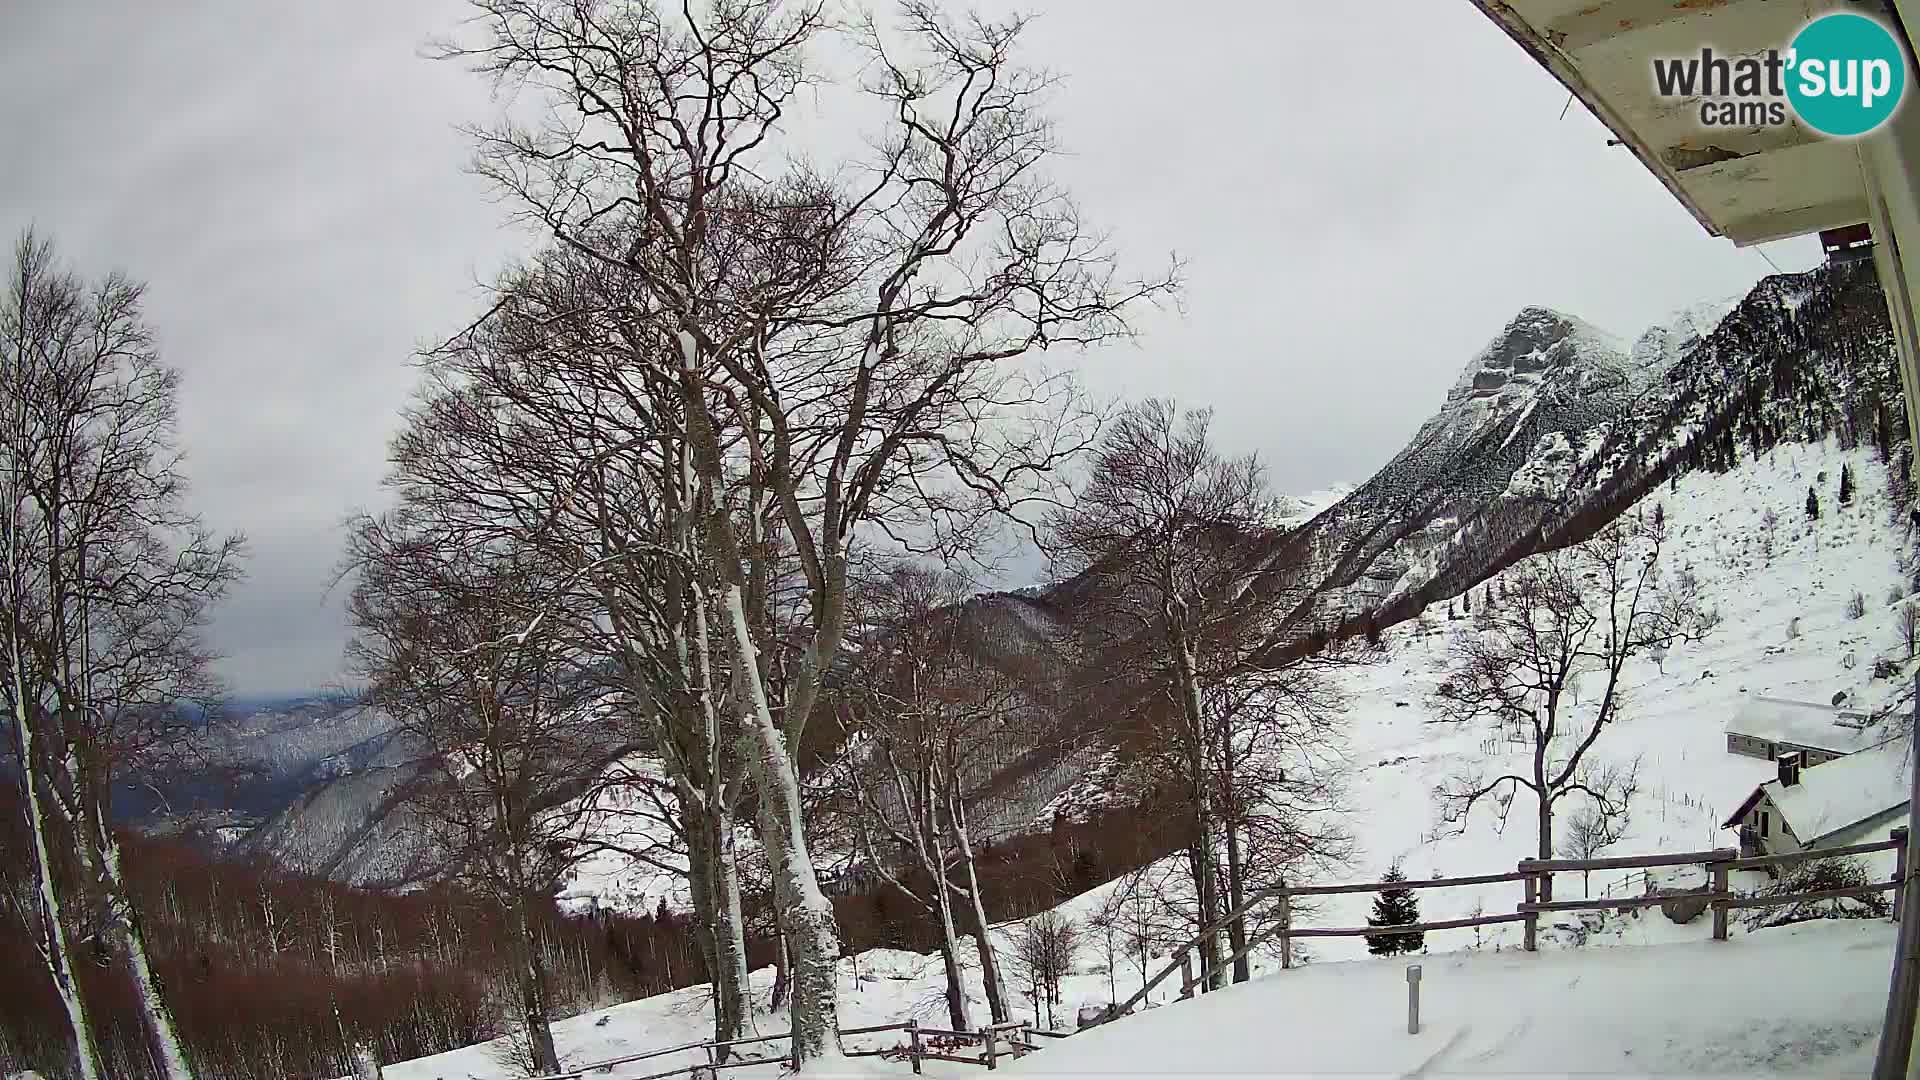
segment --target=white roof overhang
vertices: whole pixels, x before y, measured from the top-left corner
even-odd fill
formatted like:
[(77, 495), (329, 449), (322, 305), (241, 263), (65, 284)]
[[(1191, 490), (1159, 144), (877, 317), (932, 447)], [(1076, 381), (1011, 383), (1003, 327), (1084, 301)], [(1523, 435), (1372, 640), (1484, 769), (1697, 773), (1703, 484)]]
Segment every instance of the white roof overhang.
[(1727, 57), (1758, 54), (1769, 48), (1784, 48), (1812, 16), (1839, 8), (1860, 9), (1836, 0), (1472, 0), (1573, 93), (1630, 148), (1708, 231), (1743, 246), (1866, 221), (1868, 208), (1860, 159), (1852, 141), (1826, 138), (1800, 125), (1788, 110), (1789, 124), (1778, 127), (1708, 127), (1700, 122), (1701, 98), (1663, 99), (1656, 94), (1652, 60), (1663, 57), (1698, 57), (1704, 45)]

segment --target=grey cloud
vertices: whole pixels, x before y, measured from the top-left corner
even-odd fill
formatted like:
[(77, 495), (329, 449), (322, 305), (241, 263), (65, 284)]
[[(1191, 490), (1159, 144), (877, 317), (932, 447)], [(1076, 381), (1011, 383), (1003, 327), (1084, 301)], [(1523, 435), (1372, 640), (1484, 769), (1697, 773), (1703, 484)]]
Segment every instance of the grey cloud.
[[(1464, 0), (1202, 2), (1051, 0), (1030, 32), (1031, 56), (1065, 76), (1056, 100), (1068, 182), (1131, 257), (1147, 265), (1174, 250), (1191, 260), (1186, 312), (1147, 316), (1143, 342), (1080, 360), (1095, 386), (1112, 394), (1170, 394), (1218, 409), (1217, 432), (1234, 450), (1258, 449), (1284, 491), (1360, 480), (1399, 448), (1471, 355), (1524, 303), (1558, 306), (1625, 336), (1690, 301), (1740, 292), (1769, 269), (1759, 256), (1711, 239), (1577, 106), (1561, 121), (1564, 92)], [(479, 303), (475, 285), (526, 243), (464, 167), (469, 150), (453, 126), (491, 115), (490, 87), (458, 66), (419, 59), (423, 40), (455, 29), (464, 12), (454, 0), (280, 4), (229, 0), (195, 5), (40, 4), (10, 13), (0, 43), (0, 228), (38, 223), (90, 272), (117, 265), (150, 282), (151, 311), (170, 359), (186, 371), (182, 421), (200, 506), (214, 524), (253, 536), (251, 578), (223, 611), (213, 634), (235, 686), (249, 692), (304, 688), (336, 680), (344, 630), (337, 603), (324, 597), (346, 511), (376, 503), (385, 440), (415, 376), (408, 363), (416, 343), (459, 326)], [(1804, 240), (1768, 249), (1788, 269), (1809, 265), (1818, 253)]]

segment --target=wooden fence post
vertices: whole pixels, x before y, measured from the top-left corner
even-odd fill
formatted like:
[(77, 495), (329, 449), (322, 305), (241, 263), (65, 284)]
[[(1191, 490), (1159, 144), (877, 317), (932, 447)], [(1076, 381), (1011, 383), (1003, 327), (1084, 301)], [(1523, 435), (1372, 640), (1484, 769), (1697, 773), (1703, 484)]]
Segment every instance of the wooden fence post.
[(1017, 1031), (1018, 1042), (1015, 1048), (1015, 1058), (1023, 1057), (1030, 1049), (1034, 1041), (1030, 1033), (1031, 1021), (1022, 1020)]
[(997, 1033), (990, 1023), (982, 1029), (985, 1045), (985, 1067), (990, 1071), (997, 1069)]
[(1181, 975), (1182, 982), (1181, 999), (1189, 999), (1193, 997), (1193, 984), (1191, 958), (1191, 952), (1184, 949), (1180, 955)]
[(1291, 905), (1290, 894), (1287, 890), (1285, 880), (1281, 879), (1278, 884), (1279, 896), (1279, 917), (1280, 929), (1279, 933), (1282, 965), (1283, 969), (1291, 969), (1293, 960), (1291, 938)]
[(912, 1072), (917, 1075), (922, 1073), (922, 1049), (917, 1020), (909, 1019), (906, 1023), (906, 1029), (909, 1039), (909, 1053)]
[(1715, 941), (1728, 941), (1729, 929), (1728, 925), (1729, 907), (1728, 899), (1730, 879), (1728, 865), (1725, 861), (1717, 861), (1711, 864), (1711, 888), (1716, 898), (1711, 902), (1712, 918), (1712, 936)]
[(1908, 828), (1903, 825), (1892, 830), (1891, 837), (1899, 845), (1895, 848), (1896, 865), (1892, 881), (1898, 883), (1893, 892), (1892, 921), (1899, 922), (1902, 916), (1902, 908), (1905, 891), (1903, 887), (1908, 863)]
[[(1524, 932), (1523, 943), (1524, 950), (1530, 952), (1537, 951), (1537, 937), (1538, 913), (1527, 909), (1523, 923)], [(1528, 864), (1523, 861), (1519, 868), (1521, 872), (1529, 874), (1523, 879), (1524, 899), (1526, 904), (1531, 905), (1536, 902), (1537, 892), (1537, 878), (1528, 871)]]

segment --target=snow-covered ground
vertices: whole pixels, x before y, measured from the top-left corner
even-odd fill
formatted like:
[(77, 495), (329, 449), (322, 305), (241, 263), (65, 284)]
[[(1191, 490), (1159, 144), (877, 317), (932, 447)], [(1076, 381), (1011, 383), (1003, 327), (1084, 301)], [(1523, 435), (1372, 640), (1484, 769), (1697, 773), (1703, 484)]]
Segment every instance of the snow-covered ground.
[[(1146, 1012), (1060, 1040), (1006, 1069), (1030, 1075), (1566, 1075), (1861, 1075), (1870, 1066), (1887, 990), (1894, 927), (1879, 921), (1813, 922), (1737, 936), (1730, 942), (1693, 941), (1653, 946), (1523, 952), (1479, 950), (1432, 956), (1316, 964)], [(554, 1026), (564, 1062), (580, 1064), (711, 1037), (704, 988), (695, 987), (570, 1019)], [(910, 953), (865, 953), (857, 986), (843, 964), (843, 1023), (848, 1027), (938, 1016), (939, 966)], [(478, 1046), (385, 1068), (389, 1080), (502, 1080), (519, 1074), (490, 1046)], [(1406, 964), (1422, 965), (1422, 1028), (1416, 1036), (1405, 1033)], [(684, 1051), (611, 1071), (608, 1080), (645, 1075), (705, 1059)], [(868, 1058), (854, 1066), (860, 1073), (910, 1075), (905, 1063)], [(927, 1076), (980, 1077), (979, 1067), (927, 1062)], [(849, 1038), (850, 1050), (894, 1045), (897, 1033)], [(741, 1068), (731, 1075), (773, 1078), (780, 1065)], [(784, 1030), (784, 1017), (762, 1016), (762, 1031)], [(1094, 978), (1083, 974), (1072, 981), (1083, 991)]]
[(1893, 936), (1890, 923), (1822, 922), (1765, 931), (1729, 942), (1527, 953), (1467, 953), (1421, 958), (1421, 1031), (1407, 1034), (1405, 961), (1323, 964), (1268, 977), (1081, 1033), (1009, 1066), (1022, 1075), (1280, 1076), (1601, 1075), (1862, 1075), (1869, 1071), (1885, 1004)]
[[(1389, 1073), (1430, 1072), (1832, 1073), (1864, 1070), (1884, 999), (1892, 931), (1885, 923), (1820, 924), (1750, 933), (1712, 944), (1705, 919), (1675, 926), (1654, 909), (1635, 915), (1554, 919), (1538, 956), (1519, 953), (1516, 924), (1427, 934), (1427, 1029), (1415, 1038), (1403, 1034), (1404, 962), (1366, 958), (1362, 938), (1312, 940), (1313, 964), (1062, 1041), (1021, 1065), (1034, 1072)], [(1880, 708), (1902, 682), (1872, 677), (1875, 659), (1894, 658), (1909, 673), (1892, 593), (1909, 594), (1904, 527), (1892, 524), (1884, 469), (1869, 450), (1786, 445), (1727, 474), (1696, 473), (1656, 492), (1673, 533), (1665, 566), (1694, 573), (1721, 622), (1707, 639), (1628, 666), (1629, 706), (1592, 752), (1602, 760), (1640, 760), (1640, 788), (1628, 834), (1604, 854), (1706, 849), (1735, 843), (1719, 823), (1775, 767), (1725, 751), (1724, 725), (1750, 694), (1825, 702), (1844, 691), (1852, 708)], [(1489, 810), (1477, 810), (1464, 831), (1440, 825), (1432, 789), (1470, 765), (1520, 753), (1482, 727), (1439, 723), (1429, 700), (1446, 673), (1450, 636), (1471, 631), (1470, 618), (1447, 621), (1442, 605), (1426, 620), (1387, 631), (1388, 659), (1342, 676), (1348, 699), (1349, 823), (1360, 843), (1355, 860), (1328, 880), (1373, 881), (1397, 861), (1412, 878), (1510, 871), (1535, 843), (1525, 791), (1504, 830)], [(701, 986), (567, 1020), (555, 1026), (564, 1061), (576, 1064), (707, 1038), (712, 1020)], [(842, 1024), (858, 1027), (908, 1018), (945, 1027), (938, 957), (875, 950), (841, 962)], [(1126, 996), (1142, 974), (1124, 958), (1110, 967), (1098, 934), (1087, 933), (1056, 1017), (1069, 1028), (1079, 1006)], [(515, 1075), (484, 1045), (387, 1068), (392, 1080), (476, 1080)], [(1521, 889), (1518, 883), (1417, 893), (1424, 920), (1512, 910)], [(1326, 897), (1306, 926), (1363, 925), (1371, 894)], [(1061, 913), (1084, 923), (1118, 882), (1062, 904)], [(1587, 888), (1640, 893), (1626, 872), (1595, 872)], [(1841, 464), (1851, 465), (1857, 494), (1847, 507), (1836, 500)], [(1821, 499), (1821, 520), (1810, 523), (1803, 512), (1809, 485)], [(599, 867), (575, 886), (603, 885), (622, 876)], [(650, 1073), (696, 1059), (688, 1054), (645, 1062)], [(1557, 896), (1581, 895), (1579, 875), (1563, 875)], [(976, 1021), (986, 1013), (976, 967), (971, 968)], [(784, 1031), (784, 1016), (765, 1015), (759, 1030)], [(1856, 591), (1866, 600), (1862, 618), (1846, 613)], [(763, 1001), (773, 973), (754, 973)], [(979, 1071), (931, 1064), (929, 1073)], [(1153, 1001), (1178, 995), (1172, 979)]]

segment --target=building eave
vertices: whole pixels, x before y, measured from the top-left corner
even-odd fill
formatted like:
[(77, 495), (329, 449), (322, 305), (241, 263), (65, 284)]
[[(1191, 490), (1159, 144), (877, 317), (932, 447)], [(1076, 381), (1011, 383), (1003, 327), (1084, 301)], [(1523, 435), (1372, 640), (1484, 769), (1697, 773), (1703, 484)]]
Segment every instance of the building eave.
[(1756, 787), (1752, 792), (1725, 821), (1720, 824), (1722, 828), (1735, 828), (1743, 817), (1744, 818), (1765, 795), (1765, 783)]
[(1705, 128), (1698, 119), (1699, 99), (1664, 100), (1655, 93), (1652, 59), (1687, 55), (1707, 44), (1736, 57), (1787, 44), (1801, 24), (1838, 4), (1835, 0), (1474, 0), (1473, 4), (1575, 96), (1640, 161), (1707, 232), (1746, 246), (1868, 220), (1869, 207), (1858, 151), (1852, 142), (1823, 138), (1791, 119), (1783, 126)]

